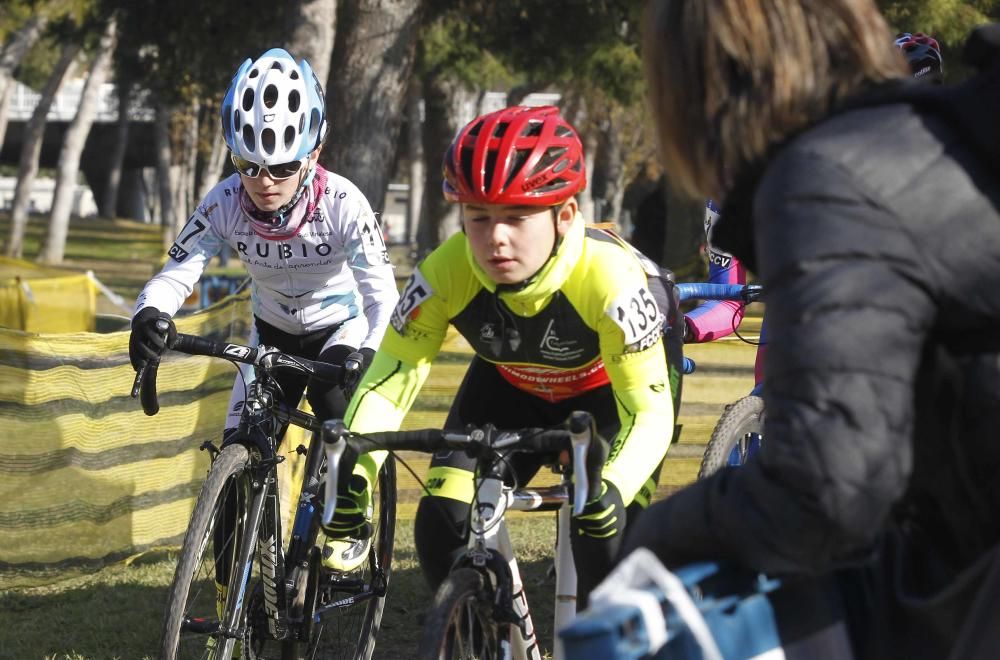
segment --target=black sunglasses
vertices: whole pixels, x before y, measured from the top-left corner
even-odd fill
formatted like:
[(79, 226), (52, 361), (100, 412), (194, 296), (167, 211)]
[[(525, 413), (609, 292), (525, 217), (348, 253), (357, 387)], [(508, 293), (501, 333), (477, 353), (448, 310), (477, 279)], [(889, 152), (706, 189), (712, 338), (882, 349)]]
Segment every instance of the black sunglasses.
[(303, 159), (280, 164), (266, 165), (262, 165), (245, 159), (231, 152), (231, 160), (236, 170), (241, 174), (250, 178), (254, 178), (260, 175), (262, 171), (266, 172), (269, 178), (273, 180), (281, 180), (289, 178), (297, 174), (303, 167), (307, 159)]

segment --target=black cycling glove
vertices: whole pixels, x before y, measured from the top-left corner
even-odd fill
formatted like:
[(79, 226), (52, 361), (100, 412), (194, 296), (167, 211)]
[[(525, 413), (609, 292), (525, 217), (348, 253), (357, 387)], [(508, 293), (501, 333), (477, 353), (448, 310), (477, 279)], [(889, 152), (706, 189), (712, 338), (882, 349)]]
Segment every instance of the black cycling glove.
[[(170, 316), (153, 307), (145, 307), (134, 316), (131, 323), (131, 333), (129, 341), (129, 355), (132, 366), (137, 371), (146, 366), (147, 362), (157, 359), (161, 355), (165, 348), (173, 344), (176, 339), (176, 328)], [(161, 322), (165, 322), (166, 330), (157, 327)]]
[(351, 353), (344, 359), (344, 367), (348, 370), (345, 374), (344, 379), (344, 388), (349, 399), (353, 394), (362, 377), (374, 359), (375, 350), (370, 348), (362, 348)]
[(351, 476), (346, 485), (338, 488), (338, 495), (336, 499), (334, 515), (329, 525), (323, 527), (328, 537), (337, 539), (350, 538), (362, 539), (370, 537), (373, 531), (372, 518), (371, 488), (367, 480), (361, 475), (356, 473)]
[(623, 533), (626, 522), (626, 511), (620, 494), (616, 486), (606, 480), (602, 480), (600, 496), (589, 501), (584, 508), (581, 514), (573, 517), (571, 523), (573, 533), (599, 539), (606, 539)]

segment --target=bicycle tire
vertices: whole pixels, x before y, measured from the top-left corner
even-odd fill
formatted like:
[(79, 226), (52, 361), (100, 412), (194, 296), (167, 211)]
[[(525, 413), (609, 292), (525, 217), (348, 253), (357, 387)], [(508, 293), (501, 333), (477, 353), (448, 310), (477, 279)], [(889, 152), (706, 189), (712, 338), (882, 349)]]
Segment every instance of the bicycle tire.
[[(225, 649), (226, 641), (213, 636), (212, 628), (218, 629), (215, 580), (217, 557), (233, 557), (245, 523), (246, 498), (249, 494), (250, 485), (246, 472), (249, 456), (247, 448), (235, 443), (224, 448), (214, 460), (193, 510), (192, 517), (183, 541), (181, 553), (169, 592), (161, 639), (161, 657), (167, 660), (178, 658), (208, 657), (207, 643), (214, 638), (218, 648), (213, 658), (225, 660), (231, 657), (232, 648)], [(217, 535), (217, 524), (225, 513), (226, 499), (231, 491), (237, 497), (235, 510), (241, 513), (230, 527), (222, 526), (228, 533), (223, 538)], [(221, 552), (215, 548), (221, 544)]]
[(290, 642), (283, 647), (282, 660), (298, 660), (303, 657), (330, 660), (368, 660), (372, 657), (383, 614), (386, 594), (390, 576), (394, 538), (396, 501), (396, 472), (394, 459), (388, 455), (382, 467), (371, 498), (376, 508), (373, 512), (373, 539), (367, 562), (356, 571), (342, 576), (332, 575), (318, 565), (310, 577), (310, 587), (319, 591), (308, 595), (305, 600), (319, 608), (356, 595), (360, 591), (361, 595), (372, 594), (360, 603), (350, 604), (325, 613), (319, 622), (311, 625), (308, 644)]
[(499, 627), (493, 616), (492, 592), (487, 587), (488, 582), (483, 573), (471, 568), (457, 568), (450, 573), (437, 590), (433, 604), (425, 619), (424, 630), (417, 651), (417, 660), (467, 660), (499, 657), (500, 638)]
[(698, 475), (698, 479), (704, 478), (728, 465), (739, 465), (744, 463), (749, 455), (756, 451), (763, 436), (764, 410), (764, 403), (761, 397), (754, 395), (749, 395), (727, 406), (716, 425), (705, 450)]

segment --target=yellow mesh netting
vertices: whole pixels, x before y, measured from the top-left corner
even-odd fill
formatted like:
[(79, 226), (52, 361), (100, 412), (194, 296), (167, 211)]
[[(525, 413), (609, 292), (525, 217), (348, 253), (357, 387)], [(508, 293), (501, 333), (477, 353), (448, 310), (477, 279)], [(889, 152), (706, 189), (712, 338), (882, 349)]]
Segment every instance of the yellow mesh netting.
[(0, 327), (38, 333), (79, 332), (93, 331), (95, 327), (97, 290), (92, 278), (86, 274), (74, 274), (54, 269), (47, 269), (28, 262), (0, 257)]
[[(0, 587), (40, 584), (154, 548), (179, 545), (209, 463), (209, 455), (198, 447), (207, 440), (218, 444), (236, 369), (226, 361), (169, 353), (164, 357), (158, 376), (160, 414), (148, 418), (130, 395), (134, 374), (128, 359), (128, 333), (30, 334), (0, 328), (0, 422), (5, 430), (0, 440)], [(180, 332), (246, 343), (250, 315), (247, 292), (229, 298), (201, 313), (176, 320)], [(301, 471), (301, 457), (291, 452), (281, 465), (282, 501), (295, 502), (292, 473)], [(294, 428), (284, 447), (295, 447), (306, 440), (305, 434)]]

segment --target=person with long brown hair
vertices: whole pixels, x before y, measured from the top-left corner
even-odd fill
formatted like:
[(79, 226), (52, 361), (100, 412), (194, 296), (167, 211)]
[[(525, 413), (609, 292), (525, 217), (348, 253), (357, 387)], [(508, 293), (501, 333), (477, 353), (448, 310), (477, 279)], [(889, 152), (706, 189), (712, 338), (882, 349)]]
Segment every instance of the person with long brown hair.
[(723, 212), (712, 239), (759, 276), (767, 293), (769, 348), (765, 363), (766, 442), (746, 465), (717, 473), (652, 506), (637, 520), (625, 548), (650, 547), (668, 567), (703, 559), (724, 561), (792, 579), (805, 576), (842, 597), (856, 657), (904, 658), (979, 657), (988, 651), (976, 623), (1000, 611), (1000, 441), (1000, 183), (996, 163), (1000, 162), (1000, 37), (986, 30), (965, 50), (983, 72), (959, 88), (916, 85), (885, 21), (871, 0), (651, 0), (646, 19), (644, 45), (650, 95), (670, 184), (694, 197), (721, 200)]

